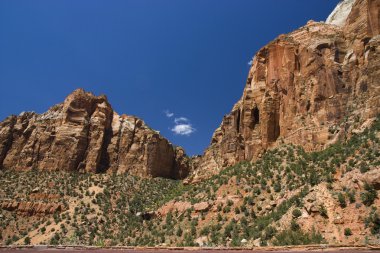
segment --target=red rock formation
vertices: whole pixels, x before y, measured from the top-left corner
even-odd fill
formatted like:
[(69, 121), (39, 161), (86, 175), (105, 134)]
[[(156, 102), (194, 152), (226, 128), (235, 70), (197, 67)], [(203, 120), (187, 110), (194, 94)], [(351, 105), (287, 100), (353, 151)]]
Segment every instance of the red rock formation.
[(177, 201), (174, 200), (167, 202), (165, 205), (160, 207), (156, 212), (159, 216), (166, 216), (168, 213), (173, 212), (177, 212), (182, 213), (191, 208), (192, 206), (193, 205), (189, 202)]
[(204, 212), (208, 210), (209, 210), (210, 206), (211, 205), (207, 202), (202, 202), (194, 204), (194, 211), (197, 212)]
[(79, 89), (68, 96), (63, 103), (52, 107), (46, 113), (39, 115), (32, 112), (24, 113), (18, 116), (12, 116), (0, 123), (0, 166), (11, 169), (22, 170), (34, 168), (45, 170), (60, 170), (98, 172), (110, 171), (123, 172), (127, 171), (136, 175), (173, 178), (182, 178), (188, 175), (188, 159), (181, 148), (176, 148), (157, 132), (149, 128), (142, 120), (133, 116), (119, 115), (113, 111), (105, 96), (98, 97)]
[(61, 198), (62, 197), (58, 194), (39, 193), (31, 193), (29, 196), (30, 199), (37, 200), (57, 200)]
[(380, 54), (380, 0), (356, 0), (351, 2), (346, 14), (336, 10), (335, 17), (344, 18), (343, 26), (339, 26), (311, 21), (305, 26), (287, 35), (281, 35), (258, 52), (254, 58), (242, 97), (234, 106), (231, 112), (224, 117), (221, 124), (212, 137), (211, 144), (202, 157), (195, 159), (195, 170), (191, 179), (195, 181), (216, 173), (223, 168), (244, 160), (253, 161), (267, 149), (284, 142), (303, 146), (308, 151), (323, 149), (327, 145), (349, 135), (351, 130), (357, 127), (362, 123), (378, 115), (380, 106)]
[(53, 203), (28, 202), (7, 201), (3, 201), (1, 204), (1, 208), (8, 211), (13, 211), (21, 213), (27, 215), (36, 215), (49, 214), (53, 214), (57, 212), (61, 212), (63, 210), (63, 206), (61, 204)]

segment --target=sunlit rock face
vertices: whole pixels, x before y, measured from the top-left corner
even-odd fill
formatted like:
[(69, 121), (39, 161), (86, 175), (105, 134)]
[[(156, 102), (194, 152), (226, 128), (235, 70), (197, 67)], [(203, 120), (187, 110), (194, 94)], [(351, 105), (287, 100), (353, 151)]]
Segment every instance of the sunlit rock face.
[(226, 167), (244, 160), (253, 161), (269, 148), (274, 147), (281, 143), (291, 143), (302, 146), (308, 151), (319, 150), (336, 141), (350, 136), (352, 130), (366, 124), (379, 113), (380, 103), (380, 56), (380, 38), (379, 34), (380, 20), (380, 0), (346, 0), (338, 6), (330, 16), (327, 23), (310, 21), (306, 25), (291, 33), (280, 36), (261, 49), (254, 58), (241, 99), (234, 106), (231, 112), (224, 117), (220, 126), (214, 133), (210, 145), (202, 156), (194, 159), (194, 170), (190, 180), (195, 181), (216, 173)]
[(352, 7), (355, 2), (355, 0), (344, 0), (339, 3), (334, 10), (329, 16), (326, 21), (327, 24), (330, 24), (340, 26), (344, 26), (346, 22), (346, 20), (351, 11)]
[(62, 104), (55, 105), (45, 113), (40, 115), (32, 112), (23, 113), (18, 116), (11, 116), (0, 123), (0, 164), (2, 168), (21, 170), (32, 169), (98, 172), (127, 172), (135, 175), (172, 178), (185, 178), (188, 173), (188, 159), (182, 148), (175, 147), (158, 133), (150, 128), (140, 119), (134, 116), (120, 115), (113, 111), (105, 96), (96, 96), (81, 89), (78, 89), (68, 96)]

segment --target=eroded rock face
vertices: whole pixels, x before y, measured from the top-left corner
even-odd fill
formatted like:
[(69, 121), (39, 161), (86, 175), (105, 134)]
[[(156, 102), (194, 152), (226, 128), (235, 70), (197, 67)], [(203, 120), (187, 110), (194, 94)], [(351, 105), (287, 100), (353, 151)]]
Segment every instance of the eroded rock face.
[(36, 215), (53, 214), (59, 212), (60, 212), (64, 209), (62, 204), (54, 203), (29, 202), (21, 201), (23, 202), (13, 201), (3, 201), (1, 204), (1, 208), (8, 211), (12, 211), (27, 215)]
[(39, 115), (32, 112), (24, 113), (18, 116), (12, 116), (0, 123), (0, 165), (4, 168), (20, 170), (31, 169), (100, 172), (108, 171), (133, 173), (133, 175), (173, 178), (182, 178), (188, 175), (189, 162), (184, 151), (180, 148), (176, 148), (157, 132), (151, 129), (139, 118), (125, 115), (119, 115), (112, 109), (105, 96), (96, 96), (79, 89), (68, 96), (63, 103), (50, 108), (46, 113)]
[[(234, 106), (231, 112), (223, 118), (221, 125), (214, 133), (209, 147), (202, 156), (194, 160), (195, 169), (191, 180), (195, 181), (216, 173), (226, 167), (244, 160), (253, 161), (268, 149), (282, 143), (291, 143), (302, 146), (308, 151), (319, 150), (340, 139), (349, 137), (352, 129), (359, 127), (364, 122), (378, 115), (380, 106), (380, 30), (380, 0), (357, 0), (355, 1), (345, 1), (348, 6), (336, 10), (333, 16), (339, 17), (338, 25), (309, 21), (307, 25), (287, 35), (281, 35), (258, 52), (254, 58), (242, 97)], [(350, 13), (342, 13), (348, 9)]]

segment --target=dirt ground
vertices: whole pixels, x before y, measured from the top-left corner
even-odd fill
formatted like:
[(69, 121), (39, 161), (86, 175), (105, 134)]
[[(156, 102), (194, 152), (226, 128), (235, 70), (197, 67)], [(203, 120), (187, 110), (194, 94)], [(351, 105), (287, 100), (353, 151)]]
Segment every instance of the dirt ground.
[(278, 253), (299, 252), (325, 252), (327, 251), (331, 253), (358, 253), (356, 252), (365, 253), (379, 253), (380, 250), (374, 250), (352, 249), (322, 249), (316, 250), (294, 249), (276, 250), (272, 249), (264, 250), (250, 250), (218, 249), (190, 249), (186, 250), (164, 249), (72, 249), (68, 248), (62, 249), (58, 248), (54, 249), (50, 248), (40, 248), (36, 247), (34, 248), (25, 248), (21, 249), (13, 248), (6, 248), (0, 249), (0, 253), (15, 253), (13, 252), (30, 253), (34, 252), (53, 253), (61, 252), (70, 253), (83, 253), (87, 252), (98, 253), (151, 253), (183, 253), (187, 252), (196, 253), (215, 253), (219, 252), (228, 253), (233, 253), (237, 252), (242, 253), (255, 253), (274, 252)]

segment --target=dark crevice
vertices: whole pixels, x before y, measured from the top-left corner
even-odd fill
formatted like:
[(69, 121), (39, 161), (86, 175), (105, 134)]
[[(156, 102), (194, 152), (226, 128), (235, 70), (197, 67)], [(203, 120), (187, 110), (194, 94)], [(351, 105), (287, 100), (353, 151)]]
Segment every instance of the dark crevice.
[(97, 173), (101, 173), (106, 171), (110, 166), (110, 157), (108, 152), (108, 148), (110, 143), (113, 136), (112, 124), (113, 116), (113, 112), (112, 109), (110, 113), (107, 118), (107, 113), (105, 113), (106, 116), (104, 133), (103, 138), (98, 165), (97, 164), (96, 171)]
[(309, 112), (311, 107), (311, 104), (309, 100), (308, 100), (306, 105), (306, 109), (308, 113)]
[(275, 122), (274, 137), (274, 141), (276, 141), (280, 135), (280, 128), (279, 113), (277, 112), (275, 116)]
[(34, 168), (37, 169), (38, 169), (38, 164), (40, 160), (40, 153), (41, 143), (39, 140), (38, 145), (36, 159), (34, 161)]
[(372, 37), (366, 37), (362, 39), (363, 45), (366, 46), (368, 44)]
[(5, 142), (3, 145), (3, 149), (1, 150), (0, 157), (0, 169), (3, 169), (3, 164), (4, 160), (8, 153), (11, 148), (13, 142), (13, 138), (14, 126), (16, 122), (16, 117), (14, 116), (12, 116), (10, 120), (10, 130)]
[(346, 55), (346, 52), (338, 50), (340, 49), (338, 48), (336, 48), (334, 55), (334, 61), (338, 63), (343, 63), (345, 55)]
[(109, 125), (108, 127), (106, 127), (103, 138), (103, 144), (101, 148), (101, 152), (99, 161), (99, 165), (97, 167), (96, 172), (99, 173), (105, 172), (110, 166), (110, 159), (108, 151), (109, 144), (111, 143), (112, 135), (112, 127), (111, 129)]
[(253, 122), (253, 127), (254, 129), (256, 125), (260, 124), (260, 113), (258, 108), (256, 107), (255, 107), (252, 112)]
[(271, 119), (269, 124), (268, 139), (269, 142), (275, 142), (279, 136), (280, 134), (279, 116), (279, 114), (275, 112), (272, 116), (271, 114)]
[(296, 71), (300, 71), (300, 68), (301, 66), (298, 54), (298, 51), (297, 54), (295, 56), (295, 69)]
[[(76, 159), (72, 168), (75, 169), (75, 167), (77, 171), (80, 171), (86, 167), (86, 162), (85, 160), (88, 154), (88, 149), (90, 141), (90, 140), (91, 118), (93, 114), (96, 111), (91, 109), (90, 113), (89, 114), (86, 118), (87, 118), (85, 122), (85, 130), (84, 128), (85, 133), (85, 137), (83, 142), (82, 144), (80, 139), (77, 146), (77, 150), (82, 150), (82, 152), (78, 153)], [(78, 146), (82, 145), (84, 146), (82, 149)]]
[(320, 51), (322, 51), (322, 50), (330, 47), (330, 44), (328, 43), (322, 43), (318, 45), (317, 45), (316, 49)]
[(341, 80), (343, 77), (343, 72), (340, 70), (338, 70), (337, 73), (338, 76)]
[(241, 113), (239, 109), (237, 113), (236, 124), (235, 123), (236, 127), (236, 132), (239, 133), (240, 131), (240, 127)]
[(367, 82), (362, 82), (360, 85), (360, 90), (361, 92), (365, 92), (368, 91), (368, 87)]

